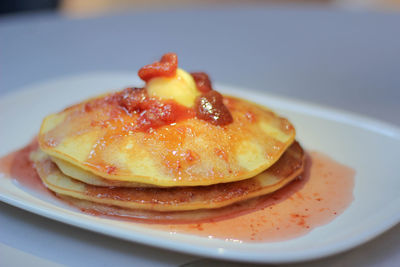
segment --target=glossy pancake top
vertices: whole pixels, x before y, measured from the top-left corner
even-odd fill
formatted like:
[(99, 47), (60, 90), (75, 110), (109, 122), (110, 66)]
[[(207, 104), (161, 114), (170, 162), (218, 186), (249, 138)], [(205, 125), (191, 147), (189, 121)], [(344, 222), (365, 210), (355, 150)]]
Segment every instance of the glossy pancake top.
[(224, 103), (232, 114), (233, 122), (224, 126), (217, 126), (195, 117), (190, 117), (144, 131), (134, 127), (138, 122), (138, 114), (130, 114), (113, 100), (116, 92), (72, 106), (58, 113), (47, 116), (42, 124), (38, 140), (42, 150), (52, 156), (64, 160), (104, 178), (112, 180), (136, 182), (161, 186), (178, 186), (205, 185), (242, 180), (256, 175), (269, 167), (278, 160), (285, 150), (294, 140), (295, 130), (288, 120), (279, 117), (271, 111), (252, 103), (232, 97), (224, 97)]

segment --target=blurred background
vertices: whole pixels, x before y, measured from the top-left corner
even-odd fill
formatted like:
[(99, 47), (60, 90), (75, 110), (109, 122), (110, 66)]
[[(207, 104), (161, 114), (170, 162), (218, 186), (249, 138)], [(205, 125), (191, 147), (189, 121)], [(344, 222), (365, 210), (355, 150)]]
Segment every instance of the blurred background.
[(398, 71), (400, 67), (400, 0), (0, 0), (0, 96), (35, 83), (57, 78), (95, 72), (127, 72), (136, 77), (135, 71), (144, 64), (154, 60), (167, 51), (179, 53), (181, 67), (192, 71), (205, 71), (209, 73), (213, 81), (256, 89), (351, 111), (399, 124), (400, 79)]
[(311, 5), (322, 5), (336, 7), (361, 8), (387, 10), (400, 10), (400, 0), (170, 0), (166, 1), (162, 0), (73, 0), (4, 0), (0, 2), (0, 15), (42, 10), (56, 10), (63, 13), (74, 16), (89, 16), (98, 15), (106, 13), (139, 9), (148, 9), (161, 8), (165, 9), (179, 7), (195, 7), (215, 5), (218, 6), (224, 5), (257, 4), (266, 4), (277, 5), (288, 4)]

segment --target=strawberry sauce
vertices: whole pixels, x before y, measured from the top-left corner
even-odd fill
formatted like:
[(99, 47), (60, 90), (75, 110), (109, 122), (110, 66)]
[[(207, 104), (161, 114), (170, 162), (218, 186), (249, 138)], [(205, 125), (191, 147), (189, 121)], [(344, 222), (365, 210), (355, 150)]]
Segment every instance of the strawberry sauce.
[(153, 228), (166, 230), (175, 233), (187, 233), (212, 238), (243, 242), (274, 242), (292, 239), (304, 235), (317, 227), (328, 223), (340, 215), (353, 202), (353, 193), (355, 170), (338, 163), (329, 157), (319, 152), (311, 152), (306, 171), (301, 179), (297, 179), (287, 186), (276, 192), (264, 197), (263, 203), (253, 211), (241, 216), (215, 222), (195, 224), (163, 225), (152, 225)]
[[(235, 242), (274, 242), (292, 239), (306, 234), (316, 227), (327, 224), (344, 212), (353, 200), (353, 192), (355, 171), (350, 168), (335, 161), (328, 156), (318, 152), (311, 152), (308, 156), (306, 169), (302, 176), (283, 188), (273, 193), (249, 202), (254, 204), (248, 206), (242, 205), (238, 208), (233, 205), (230, 213), (229, 207), (223, 208), (221, 214), (216, 213), (213, 218), (193, 223), (180, 222), (168, 223), (155, 221), (155, 217), (148, 216), (139, 220), (134, 216), (121, 216), (121, 209), (118, 216), (114, 216), (86, 211), (93, 215), (109, 217), (116, 219), (122, 219), (153, 229), (163, 230), (173, 233), (182, 233), (227, 240)], [(11, 177), (18, 185), (42, 194), (53, 195), (42, 183), (29, 159), (29, 153), (37, 148), (37, 143), (35, 139), (31, 144), (0, 159), (0, 179)]]

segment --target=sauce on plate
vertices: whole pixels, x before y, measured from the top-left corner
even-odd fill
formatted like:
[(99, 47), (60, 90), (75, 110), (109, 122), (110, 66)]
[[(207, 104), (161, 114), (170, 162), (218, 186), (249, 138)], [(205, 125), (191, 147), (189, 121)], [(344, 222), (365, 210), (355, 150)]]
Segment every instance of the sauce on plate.
[[(101, 213), (88, 209), (81, 210), (93, 215), (111, 217), (117, 219), (129, 220), (133, 223), (138, 223), (149, 228), (167, 231), (172, 234), (179, 233), (191, 234), (211, 238), (223, 239), (235, 242), (274, 242), (292, 239), (304, 235), (317, 227), (328, 223), (343, 213), (353, 200), (353, 192), (355, 171), (348, 167), (337, 162), (325, 154), (318, 152), (311, 152), (308, 156), (305, 172), (295, 180), (283, 188), (271, 194), (249, 201), (248, 205), (242, 204), (235, 204), (231, 207), (226, 207), (215, 213), (213, 217), (193, 223), (163, 220), (157, 221), (157, 216), (139, 214), (125, 213), (119, 209), (118, 213)], [(6, 177), (12, 177), (20, 187), (43, 194), (53, 195), (42, 183), (29, 159), (29, 153), (37, 148), (37, 143), (35, 139), (27, 146), (0, 159), (0, 172)], [(166, 214), (165, 217), (175, 216), (172, 214)]]
[(174, 233), (188, 233), (211, 238), (215, 238), (241, 242), (272, 242), (288, 240), (304, 235), (317, 227), (328, 223), (344, 212), (353, 200), (354, 176), (354, 170), (335, 161), (329, 157), (319, 152), (311, 152), (308, 161), (306, 171), (302, 177), (281, 189), (269, 195), (264, 196), (259, 206), (254, 210), (243, 215), (221, 221), (196, 224), (162, 225), (151, 225), (155, 228), (167, 230)]

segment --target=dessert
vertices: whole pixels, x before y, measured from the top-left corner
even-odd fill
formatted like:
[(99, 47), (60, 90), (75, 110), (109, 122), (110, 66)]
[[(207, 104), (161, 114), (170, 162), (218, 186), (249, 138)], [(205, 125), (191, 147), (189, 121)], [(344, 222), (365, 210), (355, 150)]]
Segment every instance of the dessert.
[[(66, 203), (90, 215), (129, 221), (122, 224), (125, 230), (141, 226), (148, 230), (163, 230), (172, 235), (183, 233), (235, 242), (273, 242), (286, 240), (301, 236), (320, 226), (328, 223), (341, 214), (353, 201), (354, 170), (337, 162), (322, 153), (310, 151), (306, 154), (295, 138), (295, 130), (291, 123), (268, 109), (247, 101), (218, 93), (205, 73), (189, 73), (178, 68), (176, 54), (167, 54), (159, 61), (143, 67), (138, 74), (147, 84), (142, 88), (128, 88), (89, 99), (48, 116), (44, 120), (38, 136), (28, 145), (0, 159), (0, 178), (12, 178), (12, 187), (45, 201), (40, 203), (50, 206), (60, 219), (71, 214), (63, 209)], [(96, 228), (101, 221), (79, 213), (75, 216)]]
[(217, 209), (274, 192), (301, 174), (304, 168), (304, 151), (295, 140), (295, 129), (287, 119), (280, 117), (267, 108), (238, 98), (222, 95), (215, 91), (206, 73), (190, 73), (178, 68), (177, 56), (171, 52), (163, 56), (161, 60), (140, 69), (138, 74), (147, 84), (142, 88), (127, 88), (121, 91), (102, 95), (67, 108), (44, 119), (38, 137), (39, 149), (30, 154), (40, 178), (46, 187), (61, 197), (75, 203), (79, 201), (131, 210), (162, 212), (194, 212), (207, 209)]

